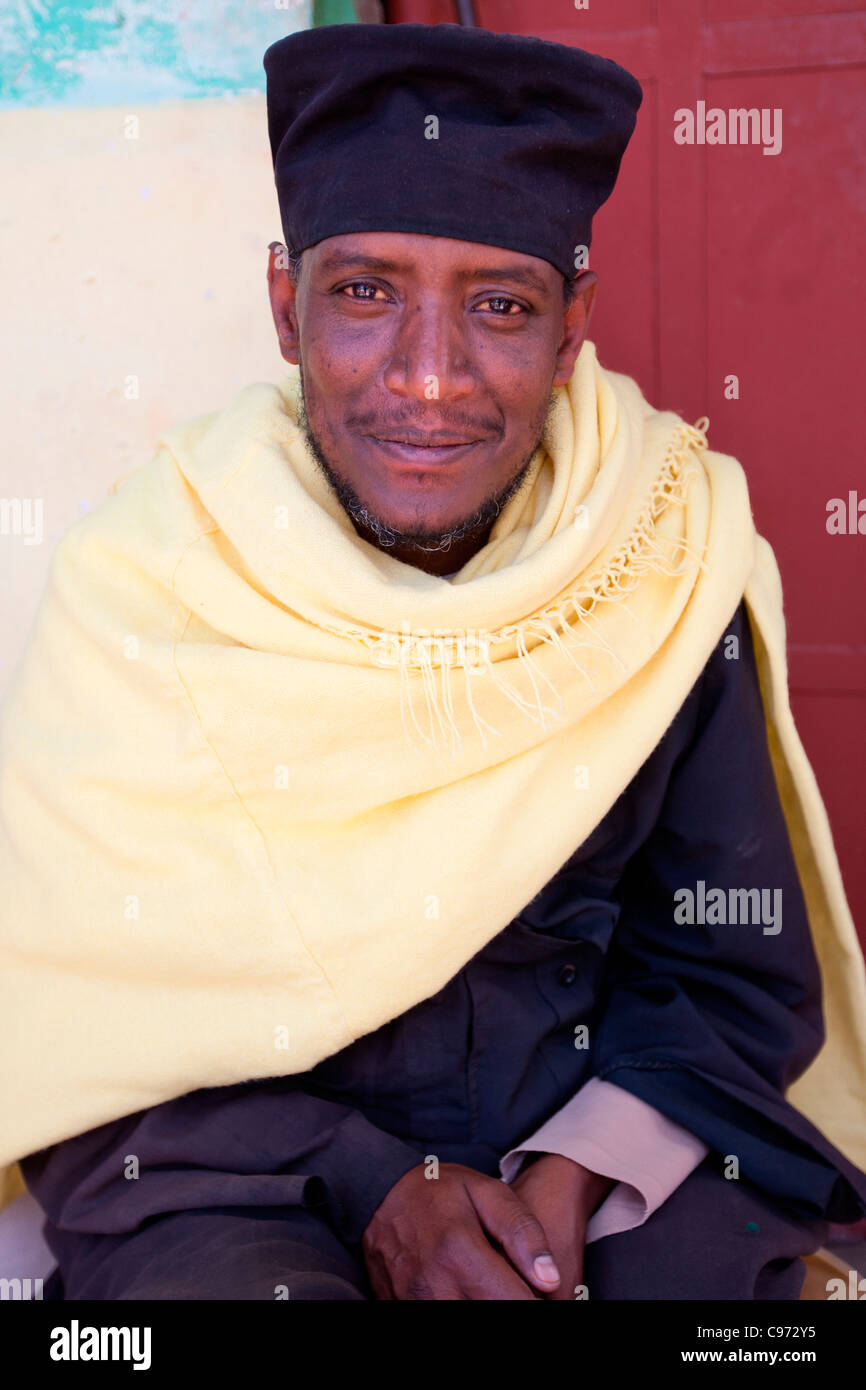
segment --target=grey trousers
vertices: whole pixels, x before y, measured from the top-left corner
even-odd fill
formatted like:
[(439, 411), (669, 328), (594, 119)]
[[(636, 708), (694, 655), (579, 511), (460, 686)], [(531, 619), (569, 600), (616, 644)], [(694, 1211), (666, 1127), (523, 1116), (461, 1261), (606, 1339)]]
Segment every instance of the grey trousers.
[[(307, 1300), (374, 1300), (359, 1246), (347, 1246), (321, 1216), (304, 1207), (260, 1208), (214, 1208), (163, 1215), (130, 1236), (76, 1236), (67, 1261), (58, 1232), (65, 1300), (247, 1300), (285, 1298)], [(583, 1281), (590, 1300), (798, 1300), (805, 1275), (802, 1258), (826, 1242), (827, 1223), (797, 1220), (745, 1180), (726, 1180), (705, 1160), (641, 1227), (592, 1242), (586, 1249)]]

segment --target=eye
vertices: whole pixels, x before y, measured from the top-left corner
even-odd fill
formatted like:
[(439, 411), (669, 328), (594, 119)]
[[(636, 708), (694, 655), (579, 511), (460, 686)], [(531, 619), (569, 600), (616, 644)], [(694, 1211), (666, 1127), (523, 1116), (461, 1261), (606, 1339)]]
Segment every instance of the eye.
[[(377, 290), (381, 290), (381, 287), (371, 282), (367, 282), (357, 281), (340, 287), (337, 292), (344, 297), (352, 298), (358, 302), (370, 302), (373, 298)], [(356, 290), (354, 289), (368, 290), (373, 291), (373, 295), (363, 294), (358, 296), (351, 294), (347, 296), (344, 292), (347, 290)]]
[[(476, 307), (482, 308), (484, 304), (510, 306), (510, 308), (516, 308), (521, 314), (526, 312), (523, 306), (517, 301), (502, 295), (489, 297)], [(516, 317), (520, 315), (511, 313), (507, 307), (504, 313), (494, 309), (494, 316), (501, 317)]]

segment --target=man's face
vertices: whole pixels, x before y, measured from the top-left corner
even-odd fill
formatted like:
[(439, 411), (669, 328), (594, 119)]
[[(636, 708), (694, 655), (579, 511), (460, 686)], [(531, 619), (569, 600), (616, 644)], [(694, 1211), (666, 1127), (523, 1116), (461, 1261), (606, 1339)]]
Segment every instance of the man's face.
[(410, 563), (438, 574), (453, 571), (483, 544), (503, 503), (520, 486), (541, 439), (553, 387), (568, 381), (587, 328), (597, 278), (589, 271), (579, 278), (575, 300), (565, 309), (562, 274), (544, 259), (478, 243), (416, 234), (367, 232), (331, 236), (304, 252), (297, 285), (276, 258), (277, 244), (272, 245), (268, 276), (273, 314), (284, 359), (300, 365), (307, 441), (360, 533)]

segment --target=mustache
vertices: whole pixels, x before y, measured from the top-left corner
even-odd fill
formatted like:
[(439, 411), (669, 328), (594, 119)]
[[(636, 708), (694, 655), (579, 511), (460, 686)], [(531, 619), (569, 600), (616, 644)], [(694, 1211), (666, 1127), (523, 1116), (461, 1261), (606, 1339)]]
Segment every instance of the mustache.
[(368, 412), (363, 415), (347, 417), (346, 424), (348, 429), (381, 437), (399, 437), (411, 442), (420, 444), (455, 439), (480, 439), (500, 434), (502, 430), (501, 421), (469, 421), (441, 416), (436, 419), (420, 418), (416, 415), (402, 418), (376, 415)]
[[(401, 418), (393, 418), (387, 413), (378, 414), (373, 410), (366, 410), (362, 413), (349, 415), (345, 421), (346, 428), (351, 431), (386, 437), (398, 437), (419, 445), (436, 443), (437, 439), (448, 440), (455, 438), (474, 440), (498, 436), (504, 434), (504, 425), (501, 419), (468, 421), (442, 411), (436, 420), (416, 411)], [(299, 352), (300, 410), (302, 418), (308, 418), (304, 378), (303, 355)]]

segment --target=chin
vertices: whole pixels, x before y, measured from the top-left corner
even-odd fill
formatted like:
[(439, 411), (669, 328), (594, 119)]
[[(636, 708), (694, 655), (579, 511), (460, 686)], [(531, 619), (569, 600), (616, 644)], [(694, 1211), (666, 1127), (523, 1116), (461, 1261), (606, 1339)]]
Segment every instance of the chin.
[(416, 513), (404, 515), (380, 515), (380, 520), (393, 530), (417, 540), (419, 544), (434, 544), (439, 538), (463, 525), (467, 516), (472, 514), (464, 511), (428, 514), (421, 516)]
[(474, 515), (479, 504), (475, 500), (464, 501), (460, 498), (448, 497), (437, 501), (437, 505), (410, 504), (404, 497), (398, 500), (391, 496), (378, 502), (374, 499), (369, 509), (383, 524), (401, 532), (415, 534), (428, 534), (435, 537), (463, 524), (466, 520)]

